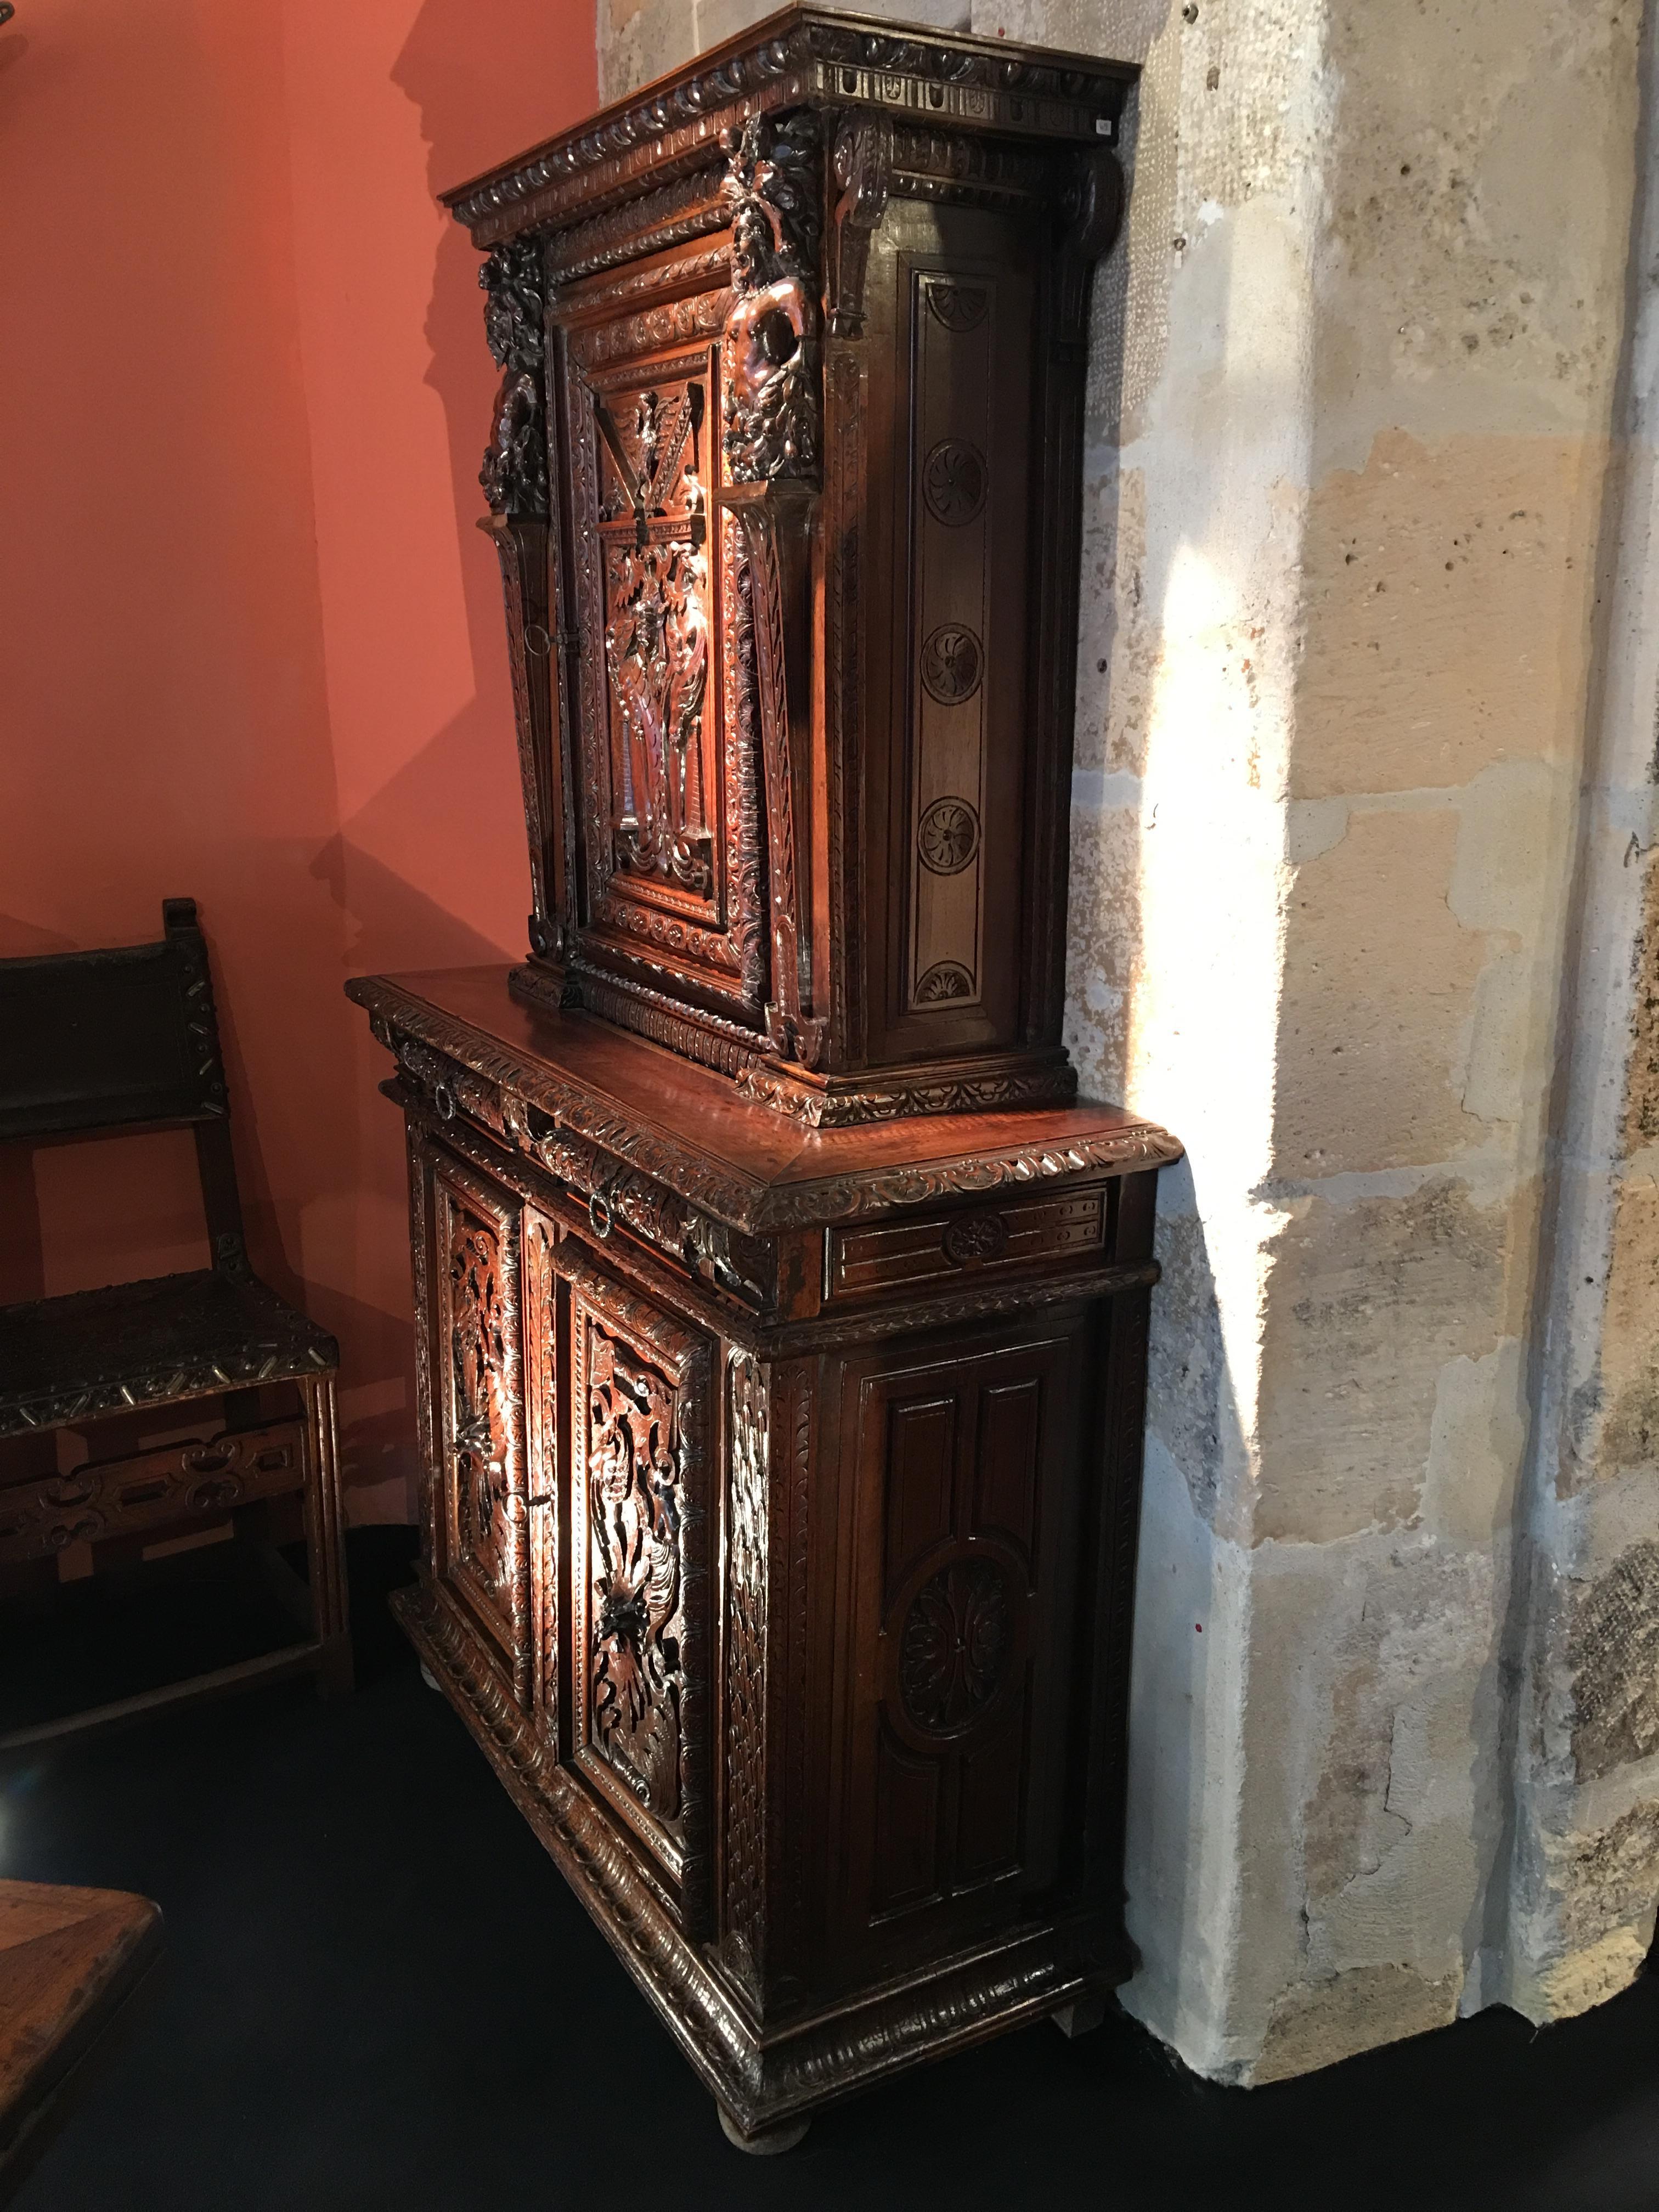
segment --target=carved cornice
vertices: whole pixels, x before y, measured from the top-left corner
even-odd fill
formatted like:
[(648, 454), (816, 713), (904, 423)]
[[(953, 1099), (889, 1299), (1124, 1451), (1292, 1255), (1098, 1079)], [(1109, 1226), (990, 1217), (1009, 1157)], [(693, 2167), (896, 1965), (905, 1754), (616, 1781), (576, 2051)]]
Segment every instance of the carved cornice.
[(546, 252), (549, 281), (562, 287), (602, 272), (623, 262), (661, 251), (726, 226), (728, 213), (720, 192), (722, 171), (718, 166), (701, 168), (556, 234)]
[(443, 201), (483, 247), (531, 228), (556, 228), (626, 191), (647, 173), (670, 177), (708, 161), (722, 136), (756, 117), (807, 103), (870, 107), (936, 129), (967, 126), (1006, 136), (1115, 143), (1124, 99), (1138, 72), (1130, 65), (945, 33), (915, 39), (872, 20), (793, 6), (636, 96), (615, 105), (591, 122), (445, 194)]
[[(700, 289), (714, 283), (725, 283), (729, 269), (729, 243), (725, 240), (701, 252), (682, 255), (669, 262), (653, 261), (648, 267), (597, 276), (551, 298), (552, 311), (560, 321), (578, 327), (589, 318), (611, 314), (620, 307)], [(731, 302), (727, 297), (720, 309), (721, 323)]]

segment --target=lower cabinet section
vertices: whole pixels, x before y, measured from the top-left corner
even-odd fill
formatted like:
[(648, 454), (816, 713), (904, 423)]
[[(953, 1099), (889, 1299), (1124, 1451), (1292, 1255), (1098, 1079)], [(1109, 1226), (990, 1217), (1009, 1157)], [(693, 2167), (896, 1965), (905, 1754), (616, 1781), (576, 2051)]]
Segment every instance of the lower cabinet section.
[(520, 1802), (726, 2109), (746, 2130), (775, 2124), (882, 2073), (1044, 2011), (1088, 2002), (1127, 1972), (1121, 1885), (1121, 1774), (1148, 1268), (1127, 1269), (1124, 1291), (1000, 1289), (953, 1330), (883, 1308), (785, 1325), (757, 1322), (483, 1139), (413, 1119), (410, 1133), (427, 1451), (424, 1589), (400, 1605), (408, 1629)]
[(842, 1377), (844, 1463), (856, 1492), (846, 1696), (849, 1709), (846, 1880), (836, 1891), (844, 1941), (862, 1956), (967, 1935), (1014, 1904), (1011, 1893), (1047, 1887), (1057, 1876), (1074, 1661), (1079, 1519), (1079, 1407), (1089, 1324), (1079, 1317), (1064, 1325), (928, 1358), (900, 1346), (847, 1361)]

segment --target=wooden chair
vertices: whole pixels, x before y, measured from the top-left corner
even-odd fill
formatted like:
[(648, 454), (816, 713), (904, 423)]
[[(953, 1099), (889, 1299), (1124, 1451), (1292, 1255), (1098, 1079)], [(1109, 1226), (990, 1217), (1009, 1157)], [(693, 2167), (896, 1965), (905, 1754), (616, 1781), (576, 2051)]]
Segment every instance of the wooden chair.
[(208, 955), (191, 899), (166, 900), (161, 943), (0, 963), (0, 1139), (43, 1143), (174, 1127), (193, 1129), (213, 1264), (210, 1268), (0, 1308), (0, 1438), (64, 1429), (218, 1397), (225, 1425), (207, 1437), (135, 1450), (0, 1486), (0, 1567), (48, 1558), (71, 1545), (124, 1540), (117, 1556), (229, 1520), (238, 1535), (270, 1533), (276, 1499), (301, 1498), (309, 1589), (271, 1553), (268, 1563), (307, 1631), (301, 1640), (257, 1658), (1, 1738), (0, 1747), (196, 1695), (313, 1668), (323, 1691), (349, 1691), (352, 1679), (335, 1427), (336, 1341), (253, 1277), (246, 1256)]

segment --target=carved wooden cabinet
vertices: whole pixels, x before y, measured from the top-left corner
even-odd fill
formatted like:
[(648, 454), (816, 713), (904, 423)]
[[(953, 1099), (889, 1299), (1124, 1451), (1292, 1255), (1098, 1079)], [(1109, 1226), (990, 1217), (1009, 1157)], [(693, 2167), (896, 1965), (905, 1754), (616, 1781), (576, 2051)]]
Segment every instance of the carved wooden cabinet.
[(520, 966), (353, 983), (398, 1068), (387, 1089), (408, 1116), (423, 1453), (423, 1579), (401, 1613), (425, 1660), (746, 2144), (781, 2144), (817, 2105), (895, 2069), (1045, 2012), (1085, 2025), (1130, 1966), (1121, 1899), (1127, 1689), (1156, 1173), (1175, 1141), (1115, 1108), (1080, 1103), (1060, 1040), (1084, 389), (1091, 271), (1121, 212), (1114, 143), (1131, 70), (799, 8), (448, 198), (485, 253), (486, 331), (503, 376), (482, 480), (502, 569), (531, 861), (530, 957)]

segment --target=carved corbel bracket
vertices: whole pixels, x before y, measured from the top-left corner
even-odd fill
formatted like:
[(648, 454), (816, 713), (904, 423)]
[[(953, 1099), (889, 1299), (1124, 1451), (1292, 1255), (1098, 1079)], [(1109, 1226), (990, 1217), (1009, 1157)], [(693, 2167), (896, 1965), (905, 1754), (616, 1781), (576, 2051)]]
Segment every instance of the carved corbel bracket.
[(1097, 263), (1109, 252), (1118, 235), (1125, 208), (1126, 187), (1122, 169), (1115, 155), (1105, 147), (1096, 147), (1081, 155), (1059, 209), (1064, 226), (1055, 259), (1056, 343), (1062, 349), (1086, 350), (1093, 276)]
[(890, 186), (894, 143), (892, 125), (885, 116), (860, 115), (843, 123), (834, 144), (833, 171), (838, 194), (835, 205), (828, 274), (830, 334), (854, 339), (863, 335), (865, 285), (870, 243), (885, 210)]
[(554, 641), (549, 621), (548, 523), (493, 513), (477, 525), (495, 543), (501, 573), (514, 714), (531, 868), (533, 906), (529, 925), (532, 951), (543, 958), (561, 959), (563, 953), (563, 923), (550, 849), (556, 825), (554, 795), (550, 787), (553, 760)]
[(769, 1036), (781, 1057), (812, 1069), (821, 1059), (829, 1023), (816, 1006), (811, 921), (809, 639), (811, 540), (817, 501), (809, 487), (787, 483), (727, 487), (719, 496), (738, 520), (750, 567), (765, 802), (773, 996), (765, 1011)]

